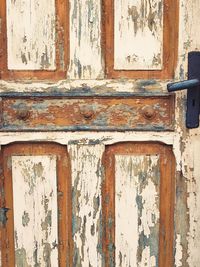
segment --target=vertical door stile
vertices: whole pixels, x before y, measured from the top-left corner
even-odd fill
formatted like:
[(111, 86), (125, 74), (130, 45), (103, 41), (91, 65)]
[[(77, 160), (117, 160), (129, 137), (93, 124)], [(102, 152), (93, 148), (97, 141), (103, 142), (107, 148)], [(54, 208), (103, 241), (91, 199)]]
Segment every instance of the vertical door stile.
[(101, 28), (101, 0), (92, 0), (88, 1), (84, 0), (81, 1), (77, 0), (71, 0), (70, 3), (70, 63), (68, 75), (69, 79), (98, 79), (104, 77), (104, 68), (102, 51), (101, 42), (102, 29)]
[(101, 160), (104, 149), (104, 145), (99, 144), (97, 145), (69, 145), (69, 151), (71, 160), (72, 172), (72, 214), (74, 254), (73, 255), (73, 266), (102, 266), (103, 259), (102, 252), (102, 208), (101, 201), (102, 167)]

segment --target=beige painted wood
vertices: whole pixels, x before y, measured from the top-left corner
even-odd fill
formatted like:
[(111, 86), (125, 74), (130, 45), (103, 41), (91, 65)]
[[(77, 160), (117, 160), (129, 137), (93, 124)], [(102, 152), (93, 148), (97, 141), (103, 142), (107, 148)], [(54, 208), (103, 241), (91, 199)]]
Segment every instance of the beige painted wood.
[[(188, 216), (189, 224), (187, 236), (188, 245), (187, 256), (188, 256), (187, 260), (188, 266), (200, 266), (200, 257), (199, 253), (200, 243), (200, 233), (199, 229), (200, 225), (200, 202), (199, 204), (200, 198), (200, 159), (199, 155), (200, 147), (200, 129), (197, 130), (191, 130), (190, 133), (184, 141), (185, 149), (183, 155), (182, 161), (183, 165), (183, 173), (185, 180), (187, 184), (187, 198)], [(177, 267), (182, 267), (182, 259), (184, 255), (184, 240), (182, 234), (178, 233), (176, 240), (179, 247), (179, 254), (176, 253)]]
[[(199, 252), (200, 246), (200, 174), (199, 164), (200, 162), (199, 158), (200, 144), (200, 128), (189, 130), (185, 128), (185, 104), (186, 92), (177, 93), (176, 110), (176, 133), (178, 133), (180, 138), (178, 150), (180, 151), (181, 155), (180, 165), (183, 177), (181, 183), (179, 192), (182, 198), (177, 198), (176, 217), (177, 225), (175, 239), (176, 248), (175, 259), (175, 267), (181, 267), (185, 266), (194, 267), (200, 266), (200, 254)], [(179, 38), (179, 47), (178, 64), (176, 72), (176, 78), (179, 80), (187, 79), (187, 56), (189, 51), (200, 51), (200, 40), (198, 32), (200, 31), (199, 17), (200, 9), (199, 0), (181, 0), (180, 3)]]
[(200, 264), (199, 247), (200, 249), (200, 210), (199, 212), (200, 204), (200, 153), (199, 155), (200, 147), (200, 131), (197, 132), (199, 133), (195, 136), (192, 135), (187, 141), (187, 149), (188, 155), (185, 161), (185, 167), (187, 162), (188, 166), (189, 164), (188, 168), (190, 168), (188, 183), (188, 201), (187, 203), (190, 209), (189, 223), (190, 229), (188, 238), (189, 244), (189, 258), (188, 260), (189, 266), (199, 266)]
[(72, 190), (73, 194), (72, 199), (72, 212), (74, 249), (73, 256), (73, 266), (87, 266), (98, 267), (102, 266), (101, 239), (102, 227), (101, 216), (102, 212), (101, 197), (102, 169), (101, 160), (104, 149), (104, 145), (85, 145), (81, 146), (77, 145), (70, 145), (69, 150), (71, 159), (72, 173)]
[(32, 81), (31, 83), (26, 82), (18, 82), (18, 83), (11, 81), (8, 82), (4, 80), (0, 80), (0, 92), (8, 91), (21, 92), (52, 92), (52, 88), (56, 88), (62, 91), (67, 92), (71, 91), (69, 92), (76, 91), (78, 87), (78, 89), (86, 88), (90, 88), (96, 92), (102, 93), (106, 91), (115, 92), (122, 92), (141, 93), (141, 90), (151, 93), (163, 94), (167, 94), (166, 88), (169, 81), (162, 80), (158, 80), (150, 81), (148, 84), (146, 80), (138, 79), (137, 80), (131, 79), (117, 79), (85, 80), (78, 79), (74, 80), (64, 80), (54, 83), (40, 82), (42, 81), (36, 82)]
[(7, 0), (6, 4), (7, 10), (7, 37), (8, 59), (8, 69), (13, 70), (38, 70), (42, 69), (55, 70), (55, 0), (24, 0), (26, 1), (18, 0)]
[(58, 242), (58, 225), (57, 192), (56, 169), (56, 156), (12, 156), (12, 162), (13, 196), (14, 222), (15, 252), (15, 262), (17, 267), (24, 266), (39, 266), (43, 267), (48, 266), (58, 266), (58, 250), (57, 246)]
[[(44, 140), (60, 142), (65, 144), (72, 141), (80, 142), (82, 144), (88, 143), (93, 140), (101, 141), (108, 144), (126, 140), (146, 141), (150, 140), (173, 144), (177, 162), (177, 170), (184, 175), (182, 180), (186, 190), (187, 210), (182, 209), (185, 202), (179, 199), (176, 200), (177, 210), (189, 217), (190, 223), (187, 230), (187, 221), (178, 215), (178, 223), (176, 224), (175, 241), (176, 248), (175, 255), (175, 266), (180, 267), (184, 266), (195, 267), (200, 265), (200, 256), (199, 252), (200, 244), (199, 232), (200, 227), (199, 220), (200, 213), (199, 200), (200, 191), (199, 168), (199, 140), (200, 134), (199, 129), (187, 131), (184, 127), (185, 97), (184, 93), (180, 93), (177, 98), (176, 109), (176, 126), (175, 133), (154, 133), (156, 132), (136, 133), (132, 132), (128, 133), (53, 133), (0, 133), (0, 138), (1, 144), (6, 144), (15, 141), (25, 141)], [(87, 57), (92, 54), (88, 51), (80, 61), (80, 47), (83, 47), (84, 52), (87, 46), (84, 42), (84, 38), (80, 38), (80, 44), (77, 43), (78, 37), (77, 31), (78, 19), (78, 14), (74, 17), (75, 12), (78, 8), (77, 2), (71, 2), (70, 23), (76, 22), (71, 29), (71, 37), (74, 41), (71, 43), (77, 48), (71, 47), (72, 62), (70, 68), (69, 77), (79, 79), (77, 66), (73, 66), (74, 62), (81, 62), (80, 66), (81, 72), (80, 76), (82, 79), (86, 77), (94, 79), (90, 81), (83, 81), (79, 80), (72, 82), (59, 82), (54, 85), (58, 88), (68, 90), (77, 88), (81, 88), (86, 85), (92, 88), (97, 88), (104, 89), (105, 87), (115, 91), (123, 91), (136, 92), (138, 88), (144, 91), (153, 92), (166, 92), (166, 83), (158, 81), (154, 84), (145, 85), (145, 82), (138, 83), (138, 81), (132, 80), (115, 81), (107, 80), (97, 81), (95, 79), (99, 74), (99, 63), (93, 64)], [(199, 18), (200, 9), (199, 0), (180, 0), (180, 25), (179, 44), (179, 61), (176, 76), (177, 80), (187, 78), (187, 52), (193, 50), (200, 50), (200, 39), (198, 33), (200, 29)], [(19, 83), (8, 83), (2, 80), (0, 83), (0, 90), (5, 91), (14, 89), (14, 91), (42, 91), (51, 90), (51, 86), (47, 83), (40, 82), (31, 84)], [(93, 75), (88, 74), (88, 70), (82, 71), (82, 66), (87, 65), (90, 61)], [(81, 12), (80, 20), (87, 22)], [(182, 192), (184, 193), (185, 188), (181, 187)], [(100, 11), (100, 6), (98, 6), (98, 15)], [(15, 44), (18, 37), (14, 37)], [(89, 42), (89, 51), (92, 50)], [(83, 1), (82, 5), (86, 5)], [(83, 65), (84, 59), (86, 63)]]
[[(115, 160), (115, 224), (116, 266), (123, 267), (133, 267), (137, 266), (141, 267), (150, 266), (148, 267), (158, 266), (158, 251), (159, 229), (159, 187), (160, 183), (159, 166), (159, 157), (155, 155), (147, 156), (149, 155), (116, 155)], [(144, 245), (144, 237), (146, 241)]]
[[(24, 141), (28, 142), (36, 141), (40, 142), (44, 141), (53, 142), (59, 143), (65, 145), (73, 143), (77, 143), (80, 145), (87, 145), (95, 141), (105, 145), (108, 145), (120, 142), (126, 142), (130, 141), (139, 142), (156, 141), (164, 143), (164, 144), (173, 145), (174, 149), (174, 153), (177, 155), (176, 158), (180, 158), (180, 153), (178, 140), (176, 135), (172, 132), (151, 132), (129, 131), (127, 132), (68, 132), (66, 135), (66, 132), (13, 132), (0, 132), (0, 145), (5, 145), (14, 142), (24, 142)], [(177, 166), (180, 171), (180, 162)]]
[(119, 70), (147, 70), (162, 69), (163, 38), (163, 0), (148, 0), (150, 1), (142, 0), (115, 0), (114, 3), (114, 69)]
[(68, 77), (72, 79), (94, 79), (103, 77), (102, 55), (101, 44), (101, 0), (89, 0), (91, 1), (83, 0), (82, 1), (76, 0), (70, 0), (70, 65), (69, 70)]

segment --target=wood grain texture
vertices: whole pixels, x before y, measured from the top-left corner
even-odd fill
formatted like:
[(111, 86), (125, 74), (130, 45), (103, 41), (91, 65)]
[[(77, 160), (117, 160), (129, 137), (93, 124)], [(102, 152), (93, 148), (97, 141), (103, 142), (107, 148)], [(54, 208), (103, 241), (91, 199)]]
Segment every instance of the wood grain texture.
[(147, 97), (111, 98), (90, 98), (68, 99), (64, 98), (60, 99), (47, 99), (43, 98), (27, 99), (8, 98), (3, 100), (3, 120), (1, 130), (9, 130), (13, 131), (24, 130), (56, 131), (61, 130), (97, 130), (101, 131), (108, 130), (131, 130), (135, 129), (140, 130), (155, 130), (159, 131), (164, 130), (169, 130), (173, 129), (173, 111), (174, 101), (173, 96), (164, 97)]
[[(141, 38), (134, 43), (133, 39), (137, 32), (139, 38), (140, 31), (145, 27), (142, 19), (139, 23), (139, 17), (147, 13), (148, 13), (149, 7), (143, 0), (141, 3), (141, 9), (139, 13), (138, 8), (135, 0), (134, 2), (115, 0), (104, 0), (104, 31), (105, 55), (106, 73), (108, 78), (146, 78), (150, 79), (154, 78), (158, 78), (162, 79), (167, 78), (173, 78), (174, 74), (174, 69), (176, 65), (178, 45), (177, 46), (178, 36), (178, 1), (170, 0), (164, 0), (163, 3), (159, 1), (148, 1), (148, 3), (153, 3), (152, 8), (155, 8), (154, 12), (149, 11), (150, 16), (148, 16), (147, 22), (148, 26)], [(128, 55), (127, 59), (120, 56), (124, 53), (129, 53), (129, 47), (133, 48), (135, 44), (140, 48), (138, 53), (143, 50), (142, 57), (139, 58), (142, 60), (144, 54), (146, 62), (148, 61), (148, 56), (153, 57), (153, 50), (149, 51), (152, 42), (156, 41), (156, 37), (159, 39), (154, 43), (154, 47), (157, 51), (155, 57), (157, 62), (162, 62), (157, 65), (162, 69), (152, 70), (145, 67), (150, 64), (145, 63), (142, 68), (140, 65), (140, 61), (136, 59), (137, 64), (131, 66), (131, 61), (134, 61), (135, 57), (134, 55)], [(157, 29), (152, 38), (152, 31), (155, 31), (155, 25), (154, 21), (158, 20), (160, 22), (156, 24)], [(163, 27), (159, 26), (159, 24), (162, 20), (162, 4), (163, 6)], [(132, 24), (131, 35), (127, 30)], [(142, 41), (142, 37), (144, 40), (146, 35), (149, 39), (149, 41)], [(120, 45), (120, 41), (124, 38), (123, 44), (125, 48)], [(125, 64), (116, 58), (118, 57), (126, 62)], [(147, 36), (151, 31), (151, 37)], [(161, 28), (163, 28), (163, 38), (162, 37), (162, 32)], [(159, 59), (158, 53), (162, 54)], [(160, 10), (159, 9), (159, 3), (161, 3)], [(163, 40), (161, 49), (161, 40)], [(116, 4), (117, 9), (114, 9)], [(126, 19), (126, 18), (128, 18), (129, 24)], [(158, 17), (160, 13), (161, 18)], [(127, 16), (127, 10), (129, 11)], [(153, 63), (153, 64), (155, 68), (155, 63)], [(135, 70), (134, 68), (140, 68)]]
[[(153, 143), (121, 143), (116, 145), (108, 146), (104, 155), (103, 161), (105, 166), (105, 181), (103, 185), (103, 220), (105, 232), (104, 233), (105, 238), (103, 244), (106, 261), (106, 266), (152, 266), (173, 267), (173, 220), (174, 198), (174, 161), (171, 148), (166, 146)], [(138, 174), (131, 180), (134, 172)], [(149, 166), (154, 166), (151, 171)], [(145, 174), (145, 168), (149, 172)], [(137, 180), (141, 179), (137, 185)], [(161, 197), (165, 194), (165, 198)]]
[[(71, 236), (70, 181), (69, 172), (70, 168), (66, 148), (60, 145), (48, 144), (14, 144), (3, 148), (3, 174), (5, 181), (4, 187), (5, 193), (5, 205), (9, 208), (8, 217), (8, 221), (3, 230), (4, 234), (3, 255), (3, 267), (12, 266), (34, 266), (39, 264), (42, 266), (71, 266)], [(21, 177), (23, 181), (19, 181)]]
[(58, 0), (49, 2), (45, 0), (41, 1), (20, 1), (2, 0), (0, 9), (1, 25), (0, 39), (1, 47), (0, 56), (2, 60), (0, 67), (2, 78), (11, 80), (16, 79), (48, 79), (57, 80), (66, 77), (66, 67), (68, 63), (68, 11), (68, 2), (66, 1)]
[(104, 149), (104, 145), (85, 145), (81, 146), (77, 145), (70, 145), (69, 152), (70, 152), (72, 171), (72, 214), (74, 250), (73, 257), (73, 266), (85, 266), (98, 267), (102, 266), (103, 259), (102, 252), (102, 207), (101, 203), (102, 199), (101, 195), (102, 175), (102, 167), (101, 160)]
[(68, 75), (69, 79), (89, 79), (104, 78), (104, 72), (102, 60), (101, 37), (101, 0), (89, 0), (91, 1), (83, 0), (82, 1), (76, 0), (70, 0), (70, 65)]
[(163, 53), (163, 7), (164, 1), (162, 0), (141, 1), (135, 0), (136, 1), (124, 0), (115, 0), (114, 3), (114, 70), (149, 70), (162, 69)]

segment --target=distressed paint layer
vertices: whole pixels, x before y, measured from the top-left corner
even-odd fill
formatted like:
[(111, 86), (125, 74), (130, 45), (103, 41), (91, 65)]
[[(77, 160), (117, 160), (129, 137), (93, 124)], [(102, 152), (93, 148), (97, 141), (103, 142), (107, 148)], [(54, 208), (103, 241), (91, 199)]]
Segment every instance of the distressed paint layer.
[(102, 266), (102, 214), (101, 195), (102, 173), (101, 159), (104, 151), (104, 146), (102, 145), (81, 146), (75, 145), (70, 145), (69, 150), (71, 159), (72, 173), (72, 209), (73, 235), (74, 245), (73, 266), (88, 266), (93, 267)]
[(115, 12), (114, 17), (114, 69), (119, 70), (147, 70), (162, 69), (163, 45), (163, 0), (152, 0), (148, 1), (144, 0), (141, 1), (137, 0), (115, 0), (114, 3)]
[[(200, 246), (200, 206), (199, 202), (200, 196), (199, 156), (200, 142), (200, 128), (189, 130), (185, 128), (186, 98), (186, 91), (184, 92), (177, 93), (176, 110), (176, 132), (179, 136), (179, 147), (177, 146), (181, 154), (181, 159), (180, 163), (181, 169), (179, 181), (180, 186), (177, 191), (176, 224), (176, 234), (175, 239), (178, 243), (175, 255), (175, 267), (195, 267), (200, 266), (200, 256), (199, 252)], [(180, 10), (179, 11), (179, 41), (178, 64), (176, 72), (176, 80), (182, 80), (187, 79), (187, 67), (188, 52), (193, 51), (200, 51), (200, 39), (198, 33), (200, 30), (199, 17), (200, 9), (199, 0), (191, 0), (187, 1), (181, 0), (179, 3)]]
[(175, 246), (176, 250), (175, 261), (175, 266), (177, 267), (181, 267), (182, 265), (182, 256), (183, 258), (182, 252), (181, 237), (179, 233), (176, 238), (176, 242)]
[(55, 70), (55, 22), (56, 18), (55, 13), (55, 0), (28, 0), (24, 1), (18, 0), (13, 1), (11, 0), (7, 0), (7, 29), (8, 69), (13, 70), (41, 70), (39, 69)]
[(45, 82), (23, 82), (8, 82), (4, 80), (0, 80), (0, 92), (17, 92), (15, 93), (24, 92), (53, 92), (51, 91), (58, 92), (62, 92), (74, 94), (77, 93), (88, 93), (92, 92), (97, 94), (106, 93), (115, 93), (119, 92), (124, 93), (128, 92), (133, 93), (143, 94), (147, 93), (156, 94), (166, 94), (167, 92), (166, 90), (168, 81), (151, 79), (152, 80), (136, 79), (138, 80), (132, 79), (117, 79), (87, 80), (82, 80), (78, 79), (76, 80), (64, 80), (54, 83), (49, 84)]
[(72, 79), (88, 79), (103, 78), (102, 52), (101, 47), (101, 0), (81, 0), (83, 1), (75, 0), (70, 0), (70, 65), (69, 70), (68, 77)]
[(188, 257), (187, 262), (189, 266), (195, 266), (195, 267), (200, 265), (200, 257), (199, 253), (200, 243), (200, 232), (199, 228), (200, 216), (200, 186), (199, 182), (200, 180), (200, 159), (199, 155), (200, 147), (200, 129), (196, 130), (196, 134), (191, 134), (185, 142), (187, 154), (184, 154), (184, 166), (183, 164), (184, 172), (183, 170), (184, 175), (187, 180), (187, 184), (188, 188), (187, 187), (188, 194), (187, 205), (189, 208), (190, 213), (189, 214), (189, 231), (187, 236), (188, 242)]
[(56, 165), (56, 156), (12, 156), (13, 195), (14, 223), (15, 251), (15, 261), (16, 267), (29, 266), (58, 266), (58, 247), (57, 249), (58, 239), (57, 190)]
[[(180, 112), (175, 121), (180, 124), (176, 129), (176, 133), (157, 133), (153, 132), (143, 133), (136, 133), (132, 132), (128, 133), (86, 133), (67, 133), (53, 133), (0, 133), (2, 143), (7, 143), (15, 141), (23, 141), (46, 140), (50, 141), (55, 140), (56, 142), (65, 143), (70, 139), (75, 142), (84, 143), (94, 142), (95, 137), (102, 139), (107, 143), (123, 141), (123, 135), (126, 141), (130, 140), (143, 141), (151, 140), (155, 141), (158, 140), (162, 142), (174, 144), (175, 151), (180, 155), (181, 154), (180, 147), (174, 143), (174, 137), (177, 136), (177, 140), (181, 140), (182, 131), (184, 128), (184, 111), (185, 99), (182, 93), (180, 96), (177, 106), (176, 113)], [(61, 81), (53, 86), (46, 83), (32, 83), (28, 84), (24, 83), (7, 83), (1, 80), (1, 86), (0, 90), (4, 91), (11, 90), (20, 91), (25, 90), (40, 91), (51, 90), (52, 87), (57, 88), (75, 89), (76, 85), (80, 88), (85, 85), (89, 85), (93, 88), (109, 88), (114, 91), (138, 91), (154, 93), (155, 92), (166, 92), (166, 86), (164, 82), (153, 81), (155, 83), (146, 86), (144, 82), (139, 85), (138, 81), (125, 80), (117, 81), (105, 80), (99, 81), (93, 80), (92, 82), (79, 80), (72, 82)], [(199, 33), (199, 28), (198, 17), (200, 5), (198, 0), (191, 0), (187, 1), (183, 0), (180, 3), (180, 23), (179, 48), (180, 46), (179, 57), (180, 61), (177, 70), (177, 79), (181, 78), (182, 79), (187, 77), (187, 52), (191, 50), (200, 49), (198, 31)], [(180, 226), (177, 238), (178, 242), (178, 249), (176, 261), (181, 266), (189, 266), (185, 261), (186, 256), (192, 267), (196, 262), (199, 267), (199, 254), (195, 246), (199, 246), (199, 238), (198, 234), (199, 230), (199, 222), (194, 221), (188, 236), (189, 244), (189, 249), (185, 250), (186, 245), (184, 239), (185, 234), (181, 222)], [(180, 179), (183, 180), (183, 184), (191, 183), (193, 190), (191, 194), (189, 194), (189, 209), (184, 210), (192, 217), (197, 216), (198, 210), (199, 210), (197, 202), (191, 200), (195, 194), (199, 194), (197, 189), (199, 188), (198, 176), (193, 179), (193, 170), (186, 169), (183, 166), (184, 176)], [(189, 166), (188, 162), (193, 162), (193, 152), (188, 153), (189, 145), (185, 148), (186, 136), (184, 132), (183, 142), (182, 145), (186, 155), (184, 161), (178, 162), (178, 168), (183, 168), (181, 164), (185, 162), (185, 166)], [(199, 130), (192, 130), (191, 133), (196, 134), (197, 141), (199, 137)], [(180, 249), (183, 249), (182, 254), (184, 260), (180, 263)], [(179, 216), (177, 225), (181, 221), (185, 221)], [(196, 229), (194, 234), (192, 229), (194, 224)], [(195, 169), (199, 167), (198, 166), (193, 168)], [(177, 209), (179, 209), (179, 202)], [(180, 202), (182, 204), (188, 204)]]
[(56, 131), (61, 130), (98, 130), (102, 131), (107, 130), (131, 130), (135, 129), (140, 130), (155, 130), (159, 131), (164, 130), (169, 130), (173, 129), (173, 97), (148, 97), (144, 98), (140, 97), (131, 97), (124, 99), (124, 97), (119, 98), (93, 98), (65, 99), (52, 99), (38, 98), (34, 100), (32, 99), (19, 99), (15, 98), (7, 99), (3, 99), (3, 126), (1, 130), (36, 130), (52, 130)]
[(159, 156), (135, 155), (131, 156), (121, 155), (116, 155), (115, 158), (115, 206), (115, 228), (116, 262), (116, 266), (126, 267), (137, 266), (141, 267), (148, 266), (158, 266), (158, 255), (159, 225), (159, 189), (160, 183), (159, 160)]

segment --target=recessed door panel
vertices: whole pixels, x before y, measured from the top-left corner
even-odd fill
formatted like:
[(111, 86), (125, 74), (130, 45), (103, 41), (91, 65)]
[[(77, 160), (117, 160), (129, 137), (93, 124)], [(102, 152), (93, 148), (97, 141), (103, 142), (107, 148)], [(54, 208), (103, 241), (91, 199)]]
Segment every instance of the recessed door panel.
[(70, 265), (71, 241), (71, 221), (70, 192), (70, 169), (66, 147), (52, 144), (17, 144), (3, 147), (2, 154), (5, 197), (2, 204), (8, 209), (7, 214), (7, 221), (4, 226), (2, 231), (4, 243), (2, 244), (3, 250), (3, 266), (17, 267), (26, 266), (63, 266)]
[(172, 154), (171, 147), (163, 145), (151, 143), (123, 143), (111, 146), (108, 146), (104, 155), (105, 173), (105, 182), (103, 188), (103, 215), (105, 231), (104, 250), (106, 257), (106, 266), (129, 267), (142, 266), (157, 266), (168, 267), (172, 266), (173, 242), (173, 216), (174, 194), (174, 159)]

